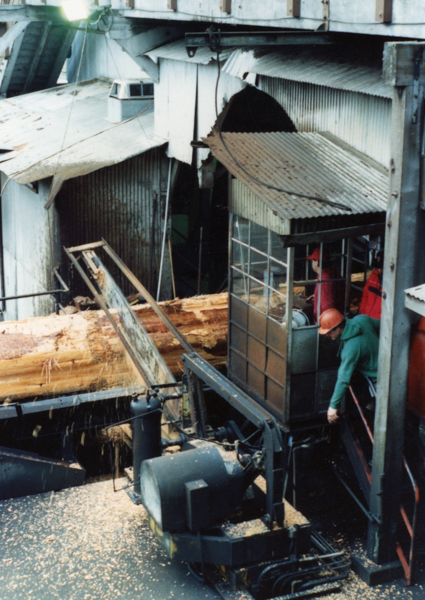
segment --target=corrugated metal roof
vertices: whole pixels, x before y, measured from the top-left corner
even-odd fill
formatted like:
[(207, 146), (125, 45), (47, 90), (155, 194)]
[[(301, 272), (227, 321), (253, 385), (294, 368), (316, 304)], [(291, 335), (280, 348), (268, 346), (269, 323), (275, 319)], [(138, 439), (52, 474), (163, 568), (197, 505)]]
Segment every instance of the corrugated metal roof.
[(390, 99), (321, 86), (295, 81), (291, 81), (264, 76), (258, 76), (258, 88), (276, 99), (288, 115), (294, 124), (297, 131), (306, 132), (329, 132), (386, 167), (390, 161), (390, 146), (392, 103)]
[(360, 64), (352, 61), (341, 52), (336, 56), (333, 49), (315, 49), (304, 50), (291, 48), (280, 51), (268, 52), (264, 50), (246, 49), (238, 49), (231, 54), (223, 68), (223, 72), (242, 78), (248, 73), (253, 73), (278, 78), (314, 84), (327, 87), (389, 98), (392, 98), (392, 87), (384, 83), (382, 75), (382, 67), (375, 64)]
[(90, 173), (98, 169), (118, 163), (165, 143), (165, 139), (154, 134), (154, 114), (150, 112), (117, 124), (107, 121), (107, 101), (112, 81), (108, 79), (99, 79), (47, 90), (0, 101), (0, 147), (13, 148), (13, 151), (0, 155), (0, 170), (19, 183), (25, 184), (49, 177), (54, 176), (51, 193), (54, 197), (64, 180)]
[[(351, 152), (318, 133), (234, 133), (226, 132), (222, 134), (225, 142), (233, 156), (225, 148), (216, 130), (211, 136), (205, 139), (215, 157), (236, 177), (241, 181), (259, 197), (282, 219), (299, 219), (337, 215), (381, 212), (386, 210), (387, 200), (388, 175), (383, 168), (375, 168), (370, 159), (358, 152)], [(269, 188), (254, 180), (250, 175), (273, 186), (298, 193), (321, 198), (350, 207), (351, 211), (341, 209), (319, 201), (302, 198)], [(245, 173), (241, 166), (250, 174)]]
[(412, 298), (414, 298), (424, 303), (425, 305), (425, 284), (418, 286), (405, 290), (406, 295)]
[(423, 285), (413, 287), (405, 290), (406, 297), (405, 302), (406, 307), (420, 315), (425, 316), (425, 284), (421, 284)]
[[(165, 45), (145, 53), (148, 57), (167, 59), (205, 65), (217, 60), (217, 53), (212, 51), (208, 48), (198, 48), (194, 57), (189, 57), (187, 53), (185, 40), (183, 39)], [(220, 62), (225, 60), (232, 54), (233, 50), (231, 49), (223, 49), (220, 54)]]

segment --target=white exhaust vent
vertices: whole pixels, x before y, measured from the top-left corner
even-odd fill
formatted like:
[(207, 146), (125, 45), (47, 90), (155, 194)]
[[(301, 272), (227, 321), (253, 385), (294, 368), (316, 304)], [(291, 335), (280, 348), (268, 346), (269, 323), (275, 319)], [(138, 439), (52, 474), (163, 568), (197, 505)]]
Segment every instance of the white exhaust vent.
[(146, 112), (152, 111), (154, 106), (154, 83), (150, 80), (115, 80), (112, 85), (111, 91), (108, 100), (108, 120), (116, 123), (124, 121), (138, 114), (143, 111)]

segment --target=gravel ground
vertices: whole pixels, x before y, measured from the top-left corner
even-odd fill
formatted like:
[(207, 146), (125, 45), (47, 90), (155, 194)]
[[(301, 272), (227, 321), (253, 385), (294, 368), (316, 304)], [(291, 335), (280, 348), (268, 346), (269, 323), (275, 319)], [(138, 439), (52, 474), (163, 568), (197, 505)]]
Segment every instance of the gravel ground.
[[(112, 482), (108, 480), (62, 491), (0, 502), (0, 600), (51, 600), (59, 598), (70, 600), (105, 600), (115, 598), (119, 600), (165, 600), (183, 598), (187, 600), (213, 600), (221, 598), (213, 589), (198, 582), (189, 574), (185, 564), (170, 561), (148, 528), (144, 508), (133, 504), (124, 491), (113, 493)], [(337, 600), (425, 599), (425, 573), (418, 569), (419, 583), (407, 589), (401, 582), (370, 588), (352, 573), (339, 593), (321, 597)], [(344, 536), (328, 537), (338, 550), (347, 550), (347, 540)], [(127, 483), (124, 478), (117, 481), (118, 488)], [(238, 598), (248, 598), (244, 592)]]

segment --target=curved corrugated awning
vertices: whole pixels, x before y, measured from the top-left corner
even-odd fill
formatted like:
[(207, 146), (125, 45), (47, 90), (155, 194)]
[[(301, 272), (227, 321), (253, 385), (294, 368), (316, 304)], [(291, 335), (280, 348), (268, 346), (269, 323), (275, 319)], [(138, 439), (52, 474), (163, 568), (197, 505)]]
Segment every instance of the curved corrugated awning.
[[(203, 140), (210, 148), (214, 156), (257, 198), (267, 205), (273, 215), (283, 220), (294, 220), (324, 217), (382, 213), (386, 210), (388, 187), (388, 174), (385, 169), (356, 150), (350, 151), (349, 147), (328, 134), (275, 132), (271, 133), (222, 133), (225, 145), (215, 130), (212, 135)], [(294, 195), (289, 192), (318, 198), (314, 200)], [(290, 193), (279, 191), (272, 188), (280, 188)]]
[(132, 118), (120, 123), (113, 123), (107, 120), (107, 102), (112, 81), (108, 79), (98, 79), (59, 87), (0, 101), (0, 147), (14, 148), (11, 152), (0, 154), (0, 170), (20, 184), (26, 184), (49, 177), (53, 177), (47, 204), (51, 203), (65, 180), (84, 175), (105, 167), (113, 165), (163, 144), (168, 140), (154, 134), (154, 113), (150, 112)]

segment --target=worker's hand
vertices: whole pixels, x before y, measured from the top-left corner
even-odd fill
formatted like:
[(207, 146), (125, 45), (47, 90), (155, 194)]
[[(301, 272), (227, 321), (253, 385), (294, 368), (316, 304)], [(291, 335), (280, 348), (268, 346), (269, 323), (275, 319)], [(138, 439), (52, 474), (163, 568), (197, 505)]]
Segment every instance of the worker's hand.
[(331, 424), (336, 424), (339, 419), (338, 412), (338, 410), (333, 408), (329, 407), (327, 413), (328, 422)]
[(311, 302), (314, 301), (314, 294), (310, 296), (305, 299), (307, 302)]

